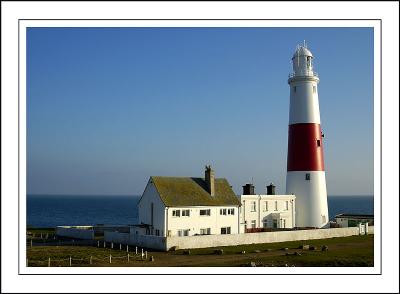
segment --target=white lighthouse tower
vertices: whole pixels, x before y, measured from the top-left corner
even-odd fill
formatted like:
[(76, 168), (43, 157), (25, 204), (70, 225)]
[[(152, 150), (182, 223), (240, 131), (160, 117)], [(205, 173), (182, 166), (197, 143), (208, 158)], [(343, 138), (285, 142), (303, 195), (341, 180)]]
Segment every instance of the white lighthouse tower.
[(293, 72), (289, 76), (288, 83), (290, 86), (290, 104), (287, 165), (286, 194), (296, 194), (296, 227), (316, 227), (320, 228), (325, 226), (329, 223), (323, 151), (323, 136), (320, 125), (320, 117), (317, 85), (319, 81), (317, 73), (313, 71), (313, 56), (304, 42), (304, 45), (298, 45), (292, 59), (293, 67)]

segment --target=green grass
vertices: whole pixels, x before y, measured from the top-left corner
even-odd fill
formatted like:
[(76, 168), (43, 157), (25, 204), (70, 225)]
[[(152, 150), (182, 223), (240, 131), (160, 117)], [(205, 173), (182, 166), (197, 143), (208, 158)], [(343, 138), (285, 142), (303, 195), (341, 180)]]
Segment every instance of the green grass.
[[(49, 257), (53, 260), (65, 260), (61, 262), (52, 262), (50, 266), (69, 266), (69, 256), (73, 258), (73, 266), (156, 266), (160, 267), (171, 266), (188, 266), (192, 267), (199, 266), (206, 266), (210, 267), (217, 266), (246, 266), (252, 261), (261, 266), (373, 266), (373, 245), (374, 235), (325, 239), (276, 243), (218, 247), (199, 249), (190, 249), (190, 254), (185, 254), (186, 249), (172, 252), (166, 252), (148, 251), (148, 257), (154, 256), (156, 261), (141, 260), (140, 256), (134, 256), (134, 247), (130, 246), (130, 263), (127, 262), (127, 256), (126, 247), (120, 251), (118, 245), (115, 249), (84, 246), (39, 246), (27, 249), (27, 255), (30, 266), (47, 266), (47, 261)], [(306, 244), (316, 246), (316, 251), (298, 249), (301, 244)], [(114, 257), (124, 257), (117, 259), (112, 259), (112, 264), (109, 264), (109, 257), (110, 253)], [(321, 245), (328, 245), (329, 251), (321, 251)], [(223, 249), (223, 254), (219, 255), (213, 252), (217, 249)], [(89, 264), (89, 256), (93, 256), (93, 265)], [(294, 255), (295, 251), (302, 255)], [(287, 252), (281, 248), (288, 248)], [(247, 252), (242, 255), (242, 251)]]

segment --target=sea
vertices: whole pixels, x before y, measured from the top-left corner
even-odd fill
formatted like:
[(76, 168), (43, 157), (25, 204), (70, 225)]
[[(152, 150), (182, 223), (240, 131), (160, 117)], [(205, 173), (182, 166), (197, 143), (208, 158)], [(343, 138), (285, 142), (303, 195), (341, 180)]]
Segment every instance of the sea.
[[(128, 196), (110, 195), (106, 196), (84, 195), (27, 195), (27, 225), (31, 227), (55, 227), (61, 225), (96, 225), (100, 224), (113, 225), (128, 225), (137, 223), (138, 215), (137, 204), (141, 196)], [(373, 196), (328, 196), (328, 202), (329, 214), (331, 221), (338, 213), (374, 214), (374, 200)]]

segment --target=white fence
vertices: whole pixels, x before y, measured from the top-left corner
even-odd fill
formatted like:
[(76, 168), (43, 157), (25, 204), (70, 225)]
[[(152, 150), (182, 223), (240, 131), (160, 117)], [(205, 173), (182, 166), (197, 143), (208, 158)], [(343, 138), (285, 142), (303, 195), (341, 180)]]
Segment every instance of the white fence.
[[(106, 242), (110, 242), (133, 245), (166, 251), (175, 246), (181, 249), (199, 248), (203, 248), (219, 246), (232, 246), (248, 244), (271, 243), (291, 241), (309, 240), (314, 239), (323, 239), (337, 237), (343, 237), (355, 235), (360, 235), (360, 227), (350, 227), (348, 228), (334, 228), (326, 229), (304, 230), (268, 232), (242, 234), (222, 235), (206, 235), (198, 236), (176, 237), (161, 237), (140, 235), (114, 232), (105, 232), (104, 239)], [(368, 228), (368, 233), (373, 234), (373, 226)]]
[(122, 244), (133, 245), (143, 247), (156, 249), (161, 250), (166, 250), (166, 238), (157, 236), (142, 235), (126, 233), (121, 233), (114, 231), (115, 232), (109, 231), (104, 231), (104, 242), (112, 242), (118, 244)]

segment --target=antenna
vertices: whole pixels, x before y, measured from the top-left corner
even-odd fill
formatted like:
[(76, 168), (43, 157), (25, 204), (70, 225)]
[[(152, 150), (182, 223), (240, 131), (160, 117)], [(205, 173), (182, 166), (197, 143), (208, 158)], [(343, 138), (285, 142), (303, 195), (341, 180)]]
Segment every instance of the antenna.
[(307, 45), (305, 40), (303, 40), (304, 47), (307, 48)]

